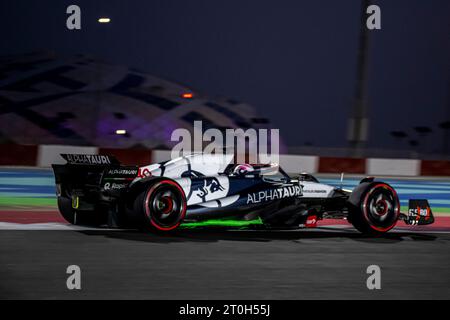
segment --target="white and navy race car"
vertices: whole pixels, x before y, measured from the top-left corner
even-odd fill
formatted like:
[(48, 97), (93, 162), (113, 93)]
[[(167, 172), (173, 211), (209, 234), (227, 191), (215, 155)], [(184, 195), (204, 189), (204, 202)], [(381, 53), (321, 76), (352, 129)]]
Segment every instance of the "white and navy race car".
[(142, 167), (121, 165), (114, 157), (103, 155), (85, 155), (63, 154), (67, 164), (53, 166), (55, 176), (59, 211), (68, 222), (81, 225), (142, 228), (153, 231), (171, 231), (184, 223), (223, 219), (250, 221), (259, 219), (264, 227), (277, 229), (315, 227), (318, 220), (329, 218), (347, 219), (355, 228), (364, 233), (377, 234), (387, 232), (395, 226), (398, 220), (403, 220), (408, 224), (429, 224), (435, 222), (427, 200), (410, 200), (409, 210), (406, 214), (400, 213), (400, 203), (396, 192), (389, 184), (367, 177), (352, 191), (320, 183), (314, 176), (304, 173), (292, 178), (276, 164), (233, 164), (233, 155), (214, 155), (196, 154)]

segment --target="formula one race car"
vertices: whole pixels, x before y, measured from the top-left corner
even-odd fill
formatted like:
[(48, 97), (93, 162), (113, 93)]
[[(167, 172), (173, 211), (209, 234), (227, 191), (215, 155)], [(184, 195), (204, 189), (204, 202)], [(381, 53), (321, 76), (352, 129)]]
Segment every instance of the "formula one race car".
[(408, 224), (429, 224), (435, 222), (427, 200), (410, 200), (410, 208), (407, 214), (400, 213), (400, 204), (396, 191), (386, 183), (378, 181), (371, 177), (363, 179), (353, 191), (322, 184), (313, 175), (302, 173), (293, 179), (276, 164), (232, 164), (233, 155), (213, 155), (195, 154), (144, 167), (122, 166), (114, 157), (103, 155), (79, 155), (63, 154), (66, 165), (53, 165), (56, 183), (59, 210), (65, 219), (72, 224), (98, 226), (143, 228), (154, 231), (169, 231), (177, 228), (182, 223), (196, 222), (214, 219), (239, 219), (245, 221), (259, 219), (264, 227), (277, 229), (315, 227), (318, 220), (329, 218), (347, 219), (355, 228), (364, 233), (377, 234), (387, 232), (395, 226), (398, 220), (403, 220)]

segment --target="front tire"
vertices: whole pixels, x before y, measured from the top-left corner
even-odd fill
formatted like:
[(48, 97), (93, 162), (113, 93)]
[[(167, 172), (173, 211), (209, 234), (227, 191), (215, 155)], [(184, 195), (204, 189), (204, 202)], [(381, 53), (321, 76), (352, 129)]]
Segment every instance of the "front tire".
[(181, 223), (185, 216), (187, 205), (185, 194), (180, 185), (174, 181), (169, 179), (160, 179), (162, 180), (157, 180), (142, 191), (136, 198), (134, 202), (134, 210), (139, 216), (143, 217), (142, 227), (153, 232), (166, 232), (176, 229)]
[(376, 235), (385, 233), (392, 229), (396, 224), (399, 218), (400, 212), (400, 203), (396, 192), (391, 186), (386, 183), (380, 182), (361, 183), (353, 192), (349, 200), (350, 204), (349, 209), (350, 211), (349, 220), (357, 230), (363, 233)]

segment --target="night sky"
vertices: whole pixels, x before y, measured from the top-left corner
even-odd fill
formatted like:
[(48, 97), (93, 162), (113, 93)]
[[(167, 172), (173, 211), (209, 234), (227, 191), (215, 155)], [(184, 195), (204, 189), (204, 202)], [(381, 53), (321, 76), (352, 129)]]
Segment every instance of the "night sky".
[[(308, 142), (316, 146), (342, 147), (347, 145), (346, 134), (347, 121), (355, 90), (357, 48), (360, 25), (360, 0), (325, 1), (208, 0), (84, 1), (15, 1), (0, 2), (0, 55), (24, 53), (37, 50), (51, 50), (62, 55), (87, 54), (114, 64), (127, 65), (175, 81), (212, 96), (221, 95), (250, 103), (272, 121), (273, 127), (281, 129), (281, 135), (290, 145), (301, 146)], [(369, 90), (370, 122), (369, 147), (378, 148), (408, 147), (407, 143), (399, 144), (388, 133), (393, 130), (404, 130), (413, 135), (412, 127), (420, 125), (429, 126), (435, 131), (420, 147), (422, 151), (441, 151), (443, 135), (437, 124), (448, 118), (450, 75), (450, 0), (388, 0), (372, 2), (382, 8), (382, 30), (371, 31), (369, 62)], [(80, 5), (82, 14), (82, 31), (69, 31), (66, 27), (66, 7), (71, 4)], [(113, 21), (107, 25), (97, 24), (99, 16), (109, 16)]]

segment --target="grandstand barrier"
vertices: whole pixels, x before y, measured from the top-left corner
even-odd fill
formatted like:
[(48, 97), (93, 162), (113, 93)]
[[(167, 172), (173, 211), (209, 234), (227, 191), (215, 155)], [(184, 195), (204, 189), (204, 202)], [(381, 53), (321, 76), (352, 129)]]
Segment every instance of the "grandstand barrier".
[(374, 158), (370, 158), (366, 160), (367, 169), (366, 167), (366, 173), (369, 175), (380, 176), (378, 175), (413, 176), (417, 176), (421, 175), (420, 168), (420, 164), (421, 160), (413, 159), (386, 159)]
[(291, 173), (310, 172), (317, 172), (318, 166), (318, 156), (286, 155), (280, 155), (280, 166), (287, 172)]
[(428, 160), (425, 160), (421, 161), (421, 175), (428, 176), (450, 176), (450, 161), (438, 161)]
[(320, 157), (319, 160), (318, 172), (331, 173), (341, 173), (343, 172), (353, 174), (364, 174), (366, 171), (366, 159), (354, 158), (325, 157)]
[(3, 144), (1, 145), (0, 160), (0, 165), (7, 166), (36, 166), (38, 162), (37, 160), (38, 156), (38, 146), (32, 145)]

